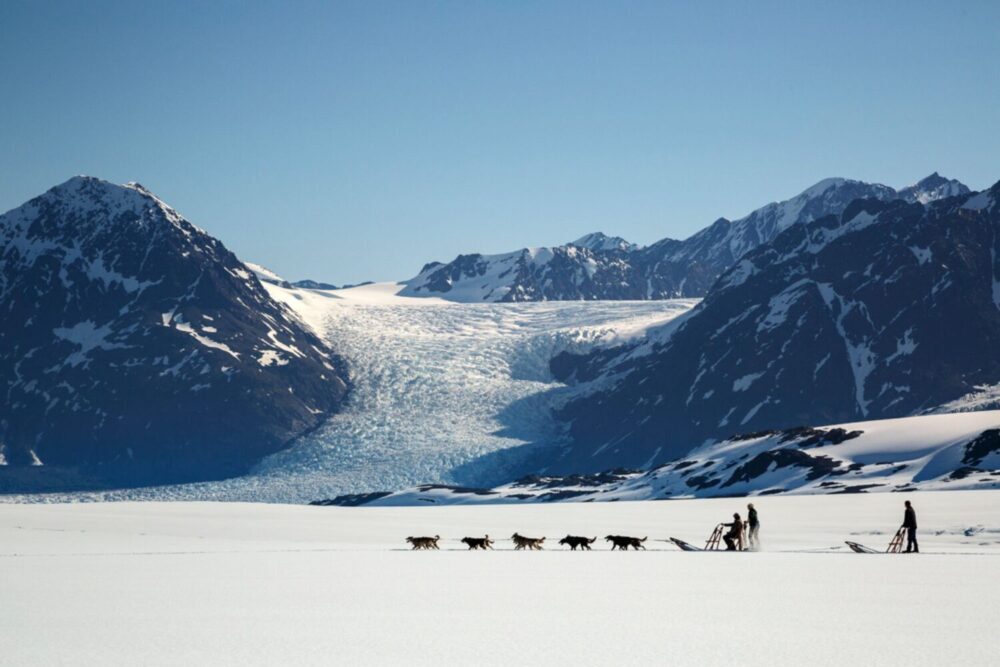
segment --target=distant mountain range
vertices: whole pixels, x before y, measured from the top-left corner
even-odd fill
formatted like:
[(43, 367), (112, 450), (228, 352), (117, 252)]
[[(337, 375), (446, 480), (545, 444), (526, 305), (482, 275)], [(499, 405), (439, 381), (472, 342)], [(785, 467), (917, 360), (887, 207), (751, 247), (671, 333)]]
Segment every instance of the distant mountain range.
[(241, 473), (261, 457), (285, 447), (293, 438), (319, 425), (339, 407), (348, 389), (344, 361), (288, 311), (269, 297), (256, 276), (219, 241), (200, 230), (136, 182), (121, 186), (88, 177), (75, 177), (0, 217), (0, 392), (0, 463), (0, 490), (81, 487), (215, 478)]
[(931, 195), (897, 199), (871, 198), (852, 201), (842, 212), (783, 227), (774, 238), (748, 251), (721, 276), (697, 308), (638, 342), (580, 355), (561, 354), (550, 365), (558, 378), (577, 385), (578, 396), (557, 412), (567, 424), (573, 443), (551, 459), (555, 470), (572, 471), (648, 465), (680, 458), (700, 443), (755, 430), (905, 416), (968, 405), (984, 409), (1000, 380), (1000, 183), (985, 191), (935, 199)]
[(840, 213), (855, 199), (899, 200), (912, 203), (926, 203), (970, 192), (965, 184), (933, 174), (911, 186), (897, 190), (888, 186), (839, 178), (825, 179), (791, 199), (767, 205), (734, 222), (722, 218), (683, 241), (667, 238), (645, 247), (596, 232), (562, 246), (523, 249), (499, 255), (463, 254), (448, 263), (431, 262), (407, 282), (404, 296), (436, 296), (460, 302), (511, 302), (557, 300), (641, 300), (704, 296), (717, 278), (743, 254), (770, 240), (789, 227)]

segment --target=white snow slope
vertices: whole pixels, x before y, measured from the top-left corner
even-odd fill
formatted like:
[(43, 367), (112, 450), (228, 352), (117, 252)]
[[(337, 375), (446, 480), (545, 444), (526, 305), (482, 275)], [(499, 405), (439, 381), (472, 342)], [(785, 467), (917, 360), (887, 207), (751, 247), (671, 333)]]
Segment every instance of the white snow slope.
[(399, 297), (403, 284), (384, 283), (331, 291), (288, 289), (264, 282), (270, 295), (290, 307), (349, 361), (354, 388), (342, 412), (289, 449), (264, 460), (250, 476), (219, 482), (105, 492), (2, 497), (0, 501), (41, 502), (98, 499), (180, 499), (306, 502), (341, 494), (399, 489), (427, 482), (485, 486), (507, 481), (506, 471), (474, 464), (481, 455), (533, 442), (555, 443), (562, 435), (548, 413), (561, 385), (551, 378), (548, 361), (563, 348), (580, 349), (642, 335), (648, 328), (668, 321), (690, 310), (698, 300), (626, 302), (578, 302), (457, 304), (435, 298)]
[[(595, 480), (593, 476), (558, 478), (539, 477), (532, 481), (508, 483), (488, 490), (460, 489), (425, 485), (395, 491), (366, 504), (378, 506), (411, 506), (508, 503), (649, 500), (740, 495), (811, 494), (884, 491), (1000, 489), (1000, 453), (992, 453), (976, 463), (976, 471), (956, 477), (951, 473), (963, 467), (966, 445), (988, 430), (1000, 428), (1000, 410), (868, 421), (820, 427), (826, 431), (837, 429), (861, 434), (844, 441), (803, 447), (802, 443), (811, 433), (797, 438), (785, 437), (785, 432), (737, 438), (699, 447), (680, 460), (643, 472), (623, 473), (608, 481)], [(801, 457), (793, 460), (765, 459), (755, 467), (754, 457), (787, 451)], [(822, 471), (824, 461), (832, 467)]]
[[(223, 503), (136, 503), (0, 506), (0, 587), (5, 595), (0, 635), (4, 665), (537, 665), (996, 665), (995, 629), (1000, 609), (1000, 505), (995, 492), (964, 492), (758, 498), (764, 551), (756, 553), (685, 553), (660, 540), (673, 536), (701, 543), (714, 524), (743, 509), (744, 499), (655, 502), (428, 508), (333, 508)], [(921, 529), (921, 555), (863, 555), (846, 552), (844, 538), (882, 548), (901, 521), (903, 498), (914, 501)], [(646, 552), (611, 553), (600, 539), (592, 552), (572, 552), (554, 543), (566, 533), (601, 537), (610, 533), (648, 537)], [(503, 539), (515, 532), (548, 538), (542, 552), (513, 552), (511, 542), (499, 538), (494, 552), (467, 552), (456, 539), (486, 533)], [(404, 536), (440, 533), (442, 551), (406, 551)]]

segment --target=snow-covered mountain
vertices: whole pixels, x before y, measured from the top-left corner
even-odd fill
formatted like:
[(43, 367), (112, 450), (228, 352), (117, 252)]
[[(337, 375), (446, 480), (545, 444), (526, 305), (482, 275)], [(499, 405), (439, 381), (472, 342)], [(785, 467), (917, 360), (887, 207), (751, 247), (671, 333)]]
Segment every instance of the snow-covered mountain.
[(499, 255), (465, 254), (446, 264), (435, 262), (425, 265), (419, 274), (407, 282), (406, 294), (412, 296), (438, 296), (458, 302), (504, 302), (601, 299), (640, 300), (703, 296), (721, 273), (734, 264), (739, 257), (793, 225), (809, 222), (831, 214), (839, 215), (854, 200), (864, 198), (925, 203), (970, 192), (968, 188), (956, 180), (948, 180), (935, 173), (915, 184), (899, 190), (887, 186), (840, 178), (825, 179), (788, 200), (769, 204), (734, 222), (722, 218), (683, 241), (666, 238), (645, 248), (597, 231), (562, 246), (523, 249)]
[(990, 404), (981, 400), (1000, 379), (1000, 182), (988, 191), (961, 195), (925, 204), (871, 199), (855, 201), (841, 214), (787, 227), (771, 241), (750, 251), (725, 273), (698, 306), (663, 332), (629, 345), (581, 355), (563, 354), (552, 360), (556, 376), (578, 384), (582, 395), (560, 410), (574, 440), (553, 465), (562, 470), (591, 470), (672, 460), (687, 453), (695, 444), (735, 433), (800, 425), (896, 417), (976, 404), (980, 409)]
[[(120, 483), (213, 478), (238, 473), (263, 456), (287, 446), (293, 438), (317, 426), (340, 405), (347, 389), (343, 361), (283, 306), (271, 299), (254, 274), (216, 239), (197, 228), (139, 184), (115, 185), (95, 178), (75, 177), (0, 217), (0, 385), (5, 399), (0, 407), (1, 483), (5, 489), (100, 485), (102, 479)], [(19, 468), (40, 465), (34, 472)]]
[(529, 248), (498, 255), (462, 255), (448, 264), (432, 263), (425, 266), (418, 276), (408, 281), (402, 296), (437, 296), (458, 302), (508, 302), (603, 299), (634, 300), (639, 298), (635, 292), (634, 268), (629, 247), (604, 247), (603, 242), (593, 243), (597, 249), (571, 244), (546, 248)]
[(643, 500), (785, 494), (832, 494), (929, 490), (1000, 489), (1000, 410), (862, 422), (815, 428), (800, 428), (744, 434), (697, 448), (682, 459), (643, 471), (620, 469), (598, 473), (563, 476), (533, 475), (489, 490), (441, 485), (426, 485), (390, 492), (347, 495), (313, 502), (318, 505), (343, 505), (410, 506), (534, 502)]
[(296, 281), (289, 281), (270, 269), (259, 264), (249, 262), (245, 262), (245, 266), (262, 282), (271, 284), (286, 288), (298, 288), (320, 290), (330, 290), (343, 289), (340, 287), (329, 283), (308, 279), (304, 279)]
[(618, 250), (621, 251), (628, 251), (636, 249), (638, 246), (620, 237), (610, 237), (601, 232), (595, 232), (584, 235), (570, 244), (580, 248), (586, 248), (593, 251), (598, 252)]
[(941, 199), (966, 194), (970, 192), (969, 188), (957, 180), (944, 178), (936, 172), (913, 185), (900, 189), (897, 194), (906, 201), (924, 204)]

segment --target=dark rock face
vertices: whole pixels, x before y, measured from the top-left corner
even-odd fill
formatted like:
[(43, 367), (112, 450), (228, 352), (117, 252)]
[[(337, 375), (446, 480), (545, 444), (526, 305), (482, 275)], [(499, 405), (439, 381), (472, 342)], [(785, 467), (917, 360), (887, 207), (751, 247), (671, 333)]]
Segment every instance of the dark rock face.
[[(344, 362), (266, 293), (258, 280), (222, 243), (199, 230), (137, 183), (121, 187), (94, 178), (76, 177), (0, 217), (0, 387), (5, 398), (0, 406), (0, 439), (7, 478), (28, 480), (0, 484), (29, 486), (74, 468), (83, 471), (84, 486), (105, 480), (117, 484), (216, 478), (241, 472), (263, 456), (279, 450), (337, 409), (347, 390)], [(34, 464), (33, 475), (11, 469)]]
[(847, 431), (843, 428), (819, 429), (804, 427), (787, 429), (778, 441), (783, 443), (788, 441), (795, 440), (800, 448), (808, 448), (839, 444), (856, 438), (862, 435), (862, 431), (858, 430)]
[(721, 487), (731, 486), (741, 482), (750, 482), (772, 470), (795, 466), (808, 470), (806, 479), (811, 481), (823, 476), (828, 475), (839, 467), (839, 463), (827, 456), (812, 456), (800, 450), (786, 449), (777, 449), (770, 451), (762, 452), (738, 467)]
[(552, 360), (553, 373), (571, 381), (593, 383), (585, 396), (569, 403), (559, 414), (569, 424), (573, 442), (567, 468), (589, 470), (675, 459), (707, 439), (722, 439), (737, 431), (784, 428), (803, 423), (836, 423), (923, 413), (976, 391), (977, 385), (995, 385), (1000, 377), (1000, 183), (988, 191), (923, 204), (901, 201), (859, 200), (841, 214), (789, 227), (773, 240), (745, 254), (665, 341)]
[(986, 458), (992, 454), (1000, 453), (1000, 429), (991, 429), (983, 432), (980, 436), (966, 444), (963, 457), (962, 462), (971, 466), (977, 466)]
[(593, 474), (575, 474), (554, 477), (537, 475), (529, 475), (509, 484), (513, 487), (549, 488), (557, 488), (566, 486), (583, 487), (598, 487), (620, 482), (641, 472), (637, 470), (616, 469)]
[(391, 492), (370, 492), (372, 493), (348, 494), (341, 495), (331, 499), (318, 500), (308, 503), (313, 506), (332, 506), (355, 507), (365, 505), (390, 495)]
[(525, 249), (501, 255), (465, 254), (446, 264), (435, 262), (425, 265), (420, 274), (408, 282), (407, 294), (415, 296), (441, 296), (461, 301), (489, 301), (510, 302), (556, 300), (647, 300), (704, 296), (718, 277), (742, 255), (794, 225), (810, 222), (831, 214), (839, 215), (854, 199), (867, 198), (925, 203), (970, 192), (963, 184), (934, 174), (915, 185), (898, 191), (887, 186), (837, 178), (823, 180), (790, 200), (769, 204), (734, 222), (722, 218), (685, 240), (664, 239), (647, 247), (639, 247), (622, 239), (593, 232), (569, 244), (548, 248)]
[(340, 289), (338, 286), (328, 283), (307, 279), (291, 282), (290, 284), (292, 287), (304, 289), (325, 290), (333, 290)]

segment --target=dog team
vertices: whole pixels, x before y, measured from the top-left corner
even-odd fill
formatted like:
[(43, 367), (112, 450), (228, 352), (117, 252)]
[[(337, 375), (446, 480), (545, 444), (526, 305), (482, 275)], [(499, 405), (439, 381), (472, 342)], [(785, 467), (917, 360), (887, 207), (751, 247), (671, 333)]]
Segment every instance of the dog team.
[[(612, 544), (611, 550), (620, 550), (627, 551), (631, 546), (633, 550), (646, 549), (643, 545), (647, 537), (641, 538), (617, 535), (608, 535), (604, 539)], [(510, 538), (514, 543), (514, 550), (542, 550), (545, 537), (533, 538), (514, 533)], [(442, 538), (438, 535), (433, 536), (407, 537), (405, 541), (410, 544), (412, 550), (439, 550), (438, 541)], [(598, 539), (579, 536), (568, 535), (560, 540), (558, 544), (568, 546), (574, 551), (578, 549), (590, 551), (591, 545)], [(465, 544), (469, 550), (493, 550), (494, 540), (486, 535), (482, 537), (464, 537), (459, 541)]]
[[(756, 509), (751, 502), (748, 506), (748, 520), (744, 522), (738, 513), (734, 515), (734, 522), (719, 525), (730, 529), (723, 537), (728, 550), (744, 550), (744, 536), (749, 528), (749, 548), (759, 547), (758, 534), (760, 525)], [(604, 539), (611, 544), (611, 550), (646, 550), (644, 544), (648, 538), (617, 535), (607, 535)], [(510, 538), (514, 544), (514, 550), (542, 550), (546, 537), (535, 538), (523, 536), (515, 532)], [(406, 538), (412, 550), (439, 550), (438, 543), (441, 537), (436, 535), (415, 537), (411, 536)], [(589, 538), (581, 536), (567, 535), (558, 542), (574, 551), (578, 549), (590, 551), (597, 537)], [(493, 550), (494, 540), (486, 535), (482, 537), (463, 537), (460, 541), (466, 545), (469, 550)]]

